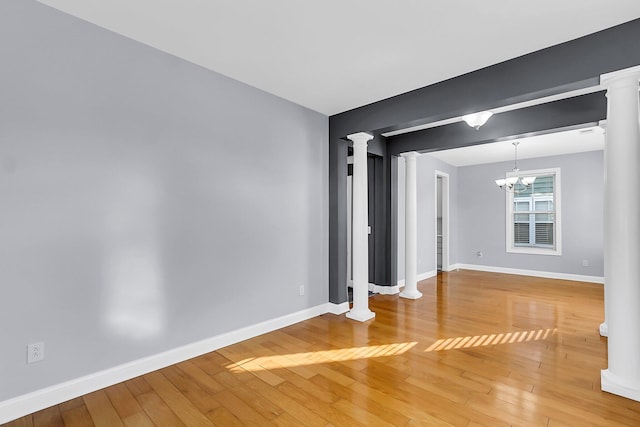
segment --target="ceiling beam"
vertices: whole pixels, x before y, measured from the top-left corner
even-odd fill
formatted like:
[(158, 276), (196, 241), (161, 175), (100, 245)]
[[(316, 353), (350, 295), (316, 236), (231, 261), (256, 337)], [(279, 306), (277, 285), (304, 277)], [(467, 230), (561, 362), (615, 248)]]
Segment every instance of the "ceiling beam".
[[(329, 117), (330, 135), (333, 140), (355, 132), (363, 131), (381, 133), (443, 120), (478, 111), (493, 109), (557, 94), (599, 85), (599, 75), (640, 64), (640, 18), (614, 27), (494, 65), (432, 85)], [(451, 52), (456, 56), (462, 53)]]
[(387, 138), (389, 154), (396, 155), (409, 151), (428, 152), (475, 145), (509, 139), (519, 138), (592, 125), (606, 118), (607, 106), (605, 92), (597, 92), (497, 114), (491, 117), (487, 123), (477, 130), (469, 126), (464, 122), (458, 122), (446, 125), (403, 134)]

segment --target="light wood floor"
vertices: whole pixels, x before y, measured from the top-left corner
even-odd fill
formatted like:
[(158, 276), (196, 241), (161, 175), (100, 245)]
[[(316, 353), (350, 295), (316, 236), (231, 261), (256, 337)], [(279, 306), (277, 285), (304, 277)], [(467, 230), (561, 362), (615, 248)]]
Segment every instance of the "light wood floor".
[(236, 425), (321, 426), (418, 426), (422, 425), (489, 426), (516, 425), (551, 426), (640, 426), (640, 403), (600, 392), (600, 370), (606, 367), (606, 340), (598, 336), (598, 326), (603, 318), (603, 291), (601, 285), (466, 271), (458, 271), (420, 282), (419, 288), (425, 296), (417, 302), (378, 294), (369, 300), (377, 318), (364, 324), (328, 314), (270, 333), (79, 398), (8, 424), (8, 426), (232, 426)]

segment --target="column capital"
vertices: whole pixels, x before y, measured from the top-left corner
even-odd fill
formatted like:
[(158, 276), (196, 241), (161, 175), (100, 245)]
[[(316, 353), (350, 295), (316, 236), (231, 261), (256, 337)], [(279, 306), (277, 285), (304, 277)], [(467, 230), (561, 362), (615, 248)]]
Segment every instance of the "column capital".
[(420, 154), (420, 153), (413, 151), (411, 152), (401, 153), (400, 155), (406, 159), (413, 159), (417, 158)]
[(633, 84), (635, 80), (636, 86), (640, 81), (640, 66), (636, 66), (604, 74), (600, 76), (600, 83), (602, 87), (608, 88), (614, 85), (621, 84)]
[(604, 131), (606, 132), (607, 124), (607, 120), (605, 119), (598, 122), (598, 126)]
[(360, 132), (352, 134), (351, 134), (346, 137), (354, 143), (355, 144), (357, 143), (362, 144), (366, 144), (370, 139), (371, 141), (374, 137), (370, 134), (365, 132)]

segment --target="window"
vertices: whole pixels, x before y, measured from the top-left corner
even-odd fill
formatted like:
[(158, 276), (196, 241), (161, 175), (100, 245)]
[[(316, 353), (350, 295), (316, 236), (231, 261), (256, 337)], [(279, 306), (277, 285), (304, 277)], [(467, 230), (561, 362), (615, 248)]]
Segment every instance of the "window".
[(507, 252), (555, 255), (561, 255), (560, 210), (560, 170), (556, 168), (547, 170), (521, 171), (519, 176), (536, 176), (535, 181), (526, 189), (519, 193), (508, 193), (507, 200)]

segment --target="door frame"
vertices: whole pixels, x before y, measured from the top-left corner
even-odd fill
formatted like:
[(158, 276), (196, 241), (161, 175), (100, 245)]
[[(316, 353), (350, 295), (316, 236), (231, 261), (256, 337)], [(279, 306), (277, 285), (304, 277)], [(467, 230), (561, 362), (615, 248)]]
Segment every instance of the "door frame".
[(435, 169), (434, 178), (434, 249), (435, 247), (434, 260), (435, 269), (437, 272), (437, 233), (438, 195), (438, 178), (442, 179), (442, 260), (442, 266), (441, 270), (446, 273), (450, 268), (450, 194), (450, 177), (448, 173), (436, 170)]

